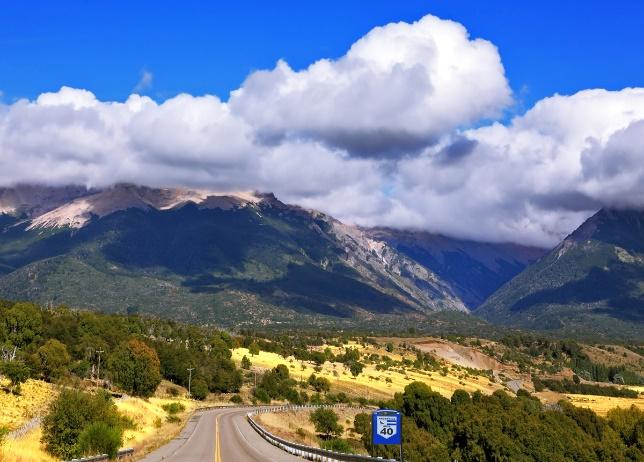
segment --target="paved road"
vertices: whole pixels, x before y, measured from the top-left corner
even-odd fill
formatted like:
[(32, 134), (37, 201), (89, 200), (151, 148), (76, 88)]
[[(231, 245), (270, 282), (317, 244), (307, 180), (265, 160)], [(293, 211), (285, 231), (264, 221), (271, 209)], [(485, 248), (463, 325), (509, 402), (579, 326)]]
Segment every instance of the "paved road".
[(293, 456), (268, 443), (256, 433), (246, 420), (246, 414), (250, 409), (235, 408), (200, 411), (194, 414), (180, 435), (169, 443), (145, 457), (141, 462), (261, 462), (267, 461), (282, 462), (303, 462), (301, 458)]

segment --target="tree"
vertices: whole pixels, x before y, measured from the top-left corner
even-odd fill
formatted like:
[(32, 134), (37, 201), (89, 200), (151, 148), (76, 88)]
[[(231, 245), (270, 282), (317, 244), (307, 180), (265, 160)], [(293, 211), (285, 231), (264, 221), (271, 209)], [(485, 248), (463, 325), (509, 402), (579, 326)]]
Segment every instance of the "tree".
[(314, 425), (316, 432), (321, 433), (326, 439), (336, 436), (340, 436), (343, 432), (343, 427), (338, 422), (338, 415), (333, 410), (324, 408), (319, 408), (310, 414), (310, 420)]
[(127, 392), (134, 395), (147, 397), (152, 395), (161, 381), (160, 364), (156, 351), (141, 341), (136, 339), (132, 339), (119, 345), (110, 357), (108, 363), (108, 367), (115, 384)]
[[(84, 452), (79, 443), (81, 435), (90, 425), (98, 421), (121, 435), (124, 428), (129, 427), (133, 424), (120, 414), (108, 393), (100, 391), (94, 395), (77, 390), (64, 389), (50, 405), (48, 413), (43, 420), (42, 427), (43, 434), (41, 440), (49, 454), (65, 460), (80, 457)], [(97, 435), (98, 430), (94, 429), (83, 437), (86, 445), (93, 442), (92, 436)]]
[(201, 377), (197, 377), (192, 381), (191, 388), (191, 396), (195, 399), (200, 401), (205, 400), (208, 395), (209, 389), (208, 391), (208, 386), (205, 380)]
[(330, 389), (330, 385), (331, 385), (329, 380), (323, 377), (318, 377), (312, 373), (308, 380), (308, 384), (317, 392), (328, 392)]
[(16, 303), (3, 314), (8, 339), (11, 344), (21, 348), (37, 340), (42, 332), (42, 316), (40, 311), (37, 306), (31, 303)]
[(30, 375), (30, 370), (27, 365), (20, 361), (13, 361), (9, 362), (0, 363), (0, 372), (10, 380), (10, 385), (13, 391), (20, 394), (20, 385), (28, 379)]
[(394, 351), (394, 346), (392, 342), (388, 342), (386, 345), (386, 351), (391, 353), (392, 352)]
[(251, 356), (259, 355), (260, 351), (260, 349), (257, 343), (255, 341), (248, 346), (249, 354), (251, 354)]
[(43, 373), (46, 379), (50, 380), (60, 378), (68, 372), (67, 367), (71, 363), (71, 358), (67, 350), (66, 345), (55, 339), (50, 339), (38, 349), (38, 359)]
[(251, 362), (246, 355), (244, 355), (241, 361), (241, 365), (242, 369), (244, 369), (249, 370), (251, 367)]
[(357, 361), (352, 361), (348, 363), (348, 366), (349, 370), (354, 377), (356, 377), (361, 373), (362, 373), (364, 366), (363, 364)]

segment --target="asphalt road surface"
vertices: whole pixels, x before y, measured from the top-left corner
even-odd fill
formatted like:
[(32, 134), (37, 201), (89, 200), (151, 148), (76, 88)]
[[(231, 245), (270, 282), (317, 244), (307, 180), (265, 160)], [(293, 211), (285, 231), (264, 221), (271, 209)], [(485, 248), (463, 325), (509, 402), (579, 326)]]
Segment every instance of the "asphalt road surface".
[(217, 409), (196, 412), (188, 422), (181, 434), (169, 443), (143, 458), (141, 462), (240, 462), (271, 461), (280, 462), (303, 461), (303, 459), (289, 454), (265, 441), (247, 422), (246, 415), (250, 408), (236, 408), (232, 409)]

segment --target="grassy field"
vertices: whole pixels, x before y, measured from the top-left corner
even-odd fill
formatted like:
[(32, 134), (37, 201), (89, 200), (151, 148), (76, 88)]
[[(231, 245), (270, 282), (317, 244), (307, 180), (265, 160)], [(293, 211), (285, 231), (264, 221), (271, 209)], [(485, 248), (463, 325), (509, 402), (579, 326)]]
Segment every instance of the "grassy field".
[[(255, 416), (255, 420), (270, 432), (285, 439), (315, 447), (319, 447), (319, 440), (316, 436), (314, 425), (310, 421), (311, 410), (295, 411), (261, 414)], [(352, 431), (354, 419), (357, 413), (365, 412), (365, 409), (339, 408), (334, 410), (339, 417), (339, 423), (344, 427), (344, 432), (340, 437), (347, 440), (356, 439), (356, 434)], [(361, 449), (361, 453), (367, 454), (362, 445), (356, 444), (355, 447)]]
[[(342, 363), (327, 362), (321, 367), (321, 371), (316, 372), (313, 363), (298, 361), (292, 357), (284, 358), (277, 354), (263, 351), (258, 355), (252, 357), (246, 348), (238, 348), (233, 350), (233, 360), (240, 364), (243, 356), (247, 356), (251, 361), (252, 367), (259, 371), (272, 368), (280, 364), (288, 365), (292, 377), (298, 380), (306, 380), (312, 373), (330, 380), (334, 392), (344, 392), (351, 396), (361, 396), (373, 399), (388, 399), (396, 392), (402, 392), (405, 386), (414, 381), (423, 381), (445, 396), (450, 397), (456, 389), (463, 389), (471, 392), (479, 390), (485, 393), (491, 393), (498, 389), (504, 389), (503, 385), (492, 382), (486, 377), (468, 373), (464, 368), (446, 363), (448, 370), (446, 375), (440, 372), (432, 372), (410, 369), (401, 370), (397, 368), (384, 371), (377, 371), (374, 363), (365, 365), (364, 371), (357, 377), (353, 377)], [(387, 355), (398, 361), (402, 359), (401, 353), (388, 353), (385, 349), (370, 345), (364, 347), (351, 342), (348, 346), (360, 349), (361, 353)], [(338, 349), (333, 353), (339, 353)], [(409, 358), (415, 357), (410, 354)]]
[[(144, 454), (160, 446), (179, 433), (189, 415), (196, 408), (197, 402), (178, 397), (165, 396), (152, 397), (147, 400), (132, 397), (116, 400), (116, 405), (121, 412), (131, 418), (136, 424), (136, 428), (125, 432), (123, 447), (134, 447), (138, 456)], [(30, 380), (22, 385), (22, 394), (18, 396), (8, 393), (0, 392), (0, 405), (2, 410), (0, 424), (8, 426), (12, 429), (17, 429), (34, 417), (45, 413), (48, 405), (58, 393), (56, 386), (40, 381)], [(40, 443), (41, 431), (38, 426), (19, 439), (8, 439), (0, 449), (0, 462), (52, 462), (56, 460), (45, 453)], [(185, 411), (179, 415), (181, 422), (170, 423), (166, 421), (167, 412), (162, 409), (163, 404), (180, 401), (185, 407)]]
[[(233, 358), (239, 365), (244, 355), (251, 359), (252, 369), (259, 373), (283, 363), (288, 366), (292, 377), (298, 380), (306, 380), (312, 373), (330, 380), (333, 392), (344, 392), (350, 396), (360, 396), (373, 399), (386, 399), (392, 397), (395, 392), (402, 392), (405, 386), (413, 381), (420, 381), (428, 384), (434, 390), (449, 398), (456, 389), (463, 389), (471, 393), (478, 390), (489, 395), (496, 390), (508, 390), (504, 385), (483, 375), (476, 375), (464, 368), (447, 360), (450, 356), (439, 350), (436, 357), (445, 368), (441, 371), (428, 372), (407, 367), (403, 369), (397, 367), (384, 371), (376, 370), (375, 364), (366, 364), (363, 373), (354, 378), (342, 363), (326, 362), (317, 373), (312, 362), (296, 360), (292, 357), (285, 358), (277, 354), (261, 351), (259, 355), (251, 356), (248, 350), (244, 348), (233, 349)], [(634, 405), (644, 410), (644, 395), (640, 395), (637, 399), (617, 398), (599, 396), (571, 395), (548, 392), (536, 394), (545, 402), (556, 402), (561, 399), (567, 399), (575, 405), (591, 408), (600, 415), (604, 415), (614, 407), (628, 407)], [(347, 346), (359, 349), (362, 354), (388, 355), (393, 361), (399, 361), (404, 358), (415, 359), (414, 353), (398, 348), (389, 353), (382, 345), (362, 345), (351, 342)], [(487, 366), (488, 362), (480, 356), (471, 356), (471, 352), (464, 352), (462, 347), (450, 345), (462, 354), (469, 353), (469, 358)], [(345, 347), (330, 347), (334, 354), (340, 354)], [(428, 352), (437, 349), (438, 342), (431, 341), (431, 349), (423, 349)], [(630, 387), (641, 393), (644, 387)], [(463, 357), (460, 353), (457, 358), (462, 361)], [(511, 368), (503, 368), (506, 373)], [(425, 338), (423, 346), (428, 344)]]

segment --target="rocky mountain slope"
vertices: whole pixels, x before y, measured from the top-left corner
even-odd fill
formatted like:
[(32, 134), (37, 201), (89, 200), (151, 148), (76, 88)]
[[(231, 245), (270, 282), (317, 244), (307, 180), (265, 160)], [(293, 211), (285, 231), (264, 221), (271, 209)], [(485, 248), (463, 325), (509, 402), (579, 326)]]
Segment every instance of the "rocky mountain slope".
[(616, 333), (640, 339), (644, 338), (644, 211), (601, 210), (584, 223), (543, 259), (520, 274), (490, 297), (475, 313), (495, 323), (542, 329), (562, 329), (567, 331)]
[(411, 231), (386, 228), (365, 230), (369, 236), (376, 240), (385, 242), (402, 254), (416, 261), (433, 272), (452, 288), (456, 295), (471, 309), (476, 308), (501, 286), (546, 254), (549, 250), (508, 243), (488, 243), (457, 239), (422, 231)]
[(452, 289), (434, 272), (362, 230), (341, 223), (324, 214), (284, 204), (270, 194), (209, 192), (180, 189), (156, 189), (130, 185), (119, 185), (104, 189), (19, 187), (0, 191), (0, 296), (14, 299), (23, 298), (110, 311), (146, 312), (186, 320), (227, 325), (285, 323), (333, 319), (371, 320), (385, 315), (417, 320), (436, 310), (468, 310)]

